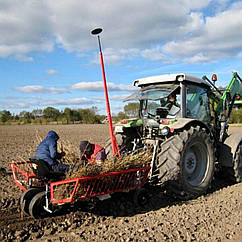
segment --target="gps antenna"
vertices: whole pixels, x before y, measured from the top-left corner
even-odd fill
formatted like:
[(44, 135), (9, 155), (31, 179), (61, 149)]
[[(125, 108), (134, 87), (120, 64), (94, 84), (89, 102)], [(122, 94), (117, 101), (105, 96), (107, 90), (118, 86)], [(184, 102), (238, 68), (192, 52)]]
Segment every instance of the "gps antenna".
[(103, 57), (102, 52), (100, 36), (99, 35), (102, 31), (102, 29), (101, 28), (97, 28), (91, 31), (92, 36), (93, 35), (97, 35), (99, 48), (99, 52), (101, 65), (103, 80), (105, 95), (106, 102), (107, 114), (109, 125), (109, 130), (112, 147), (113, 156), (117, 155), (120, 156), (120, 151), (115, 137), (113, 131), (112, 123), (112, 119), (110, 109), (108, 94), (106, 80), (104, 65)]

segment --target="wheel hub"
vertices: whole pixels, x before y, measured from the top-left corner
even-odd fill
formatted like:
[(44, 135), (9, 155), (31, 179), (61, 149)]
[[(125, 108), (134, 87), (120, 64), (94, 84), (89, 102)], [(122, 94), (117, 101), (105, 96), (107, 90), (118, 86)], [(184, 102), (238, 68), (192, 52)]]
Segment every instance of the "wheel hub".
[(188, 174), (192, 174), (195, 170), (197, 165), (197, 161), (196, 156), (193, 151), (191, 151), (191, 150), (187, 152), (185, 157), (185, 161), (184, 166), (185, 164), (185, 172)]

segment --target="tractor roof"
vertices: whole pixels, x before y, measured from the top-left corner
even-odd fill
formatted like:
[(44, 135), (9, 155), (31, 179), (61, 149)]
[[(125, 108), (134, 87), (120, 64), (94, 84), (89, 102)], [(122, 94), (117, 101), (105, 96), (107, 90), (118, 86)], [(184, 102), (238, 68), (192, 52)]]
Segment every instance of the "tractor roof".
[(187, 81), (192, 82), (196, 84), (204, 84), (210, 87), (209, 83), (202, 79), (197, 77), (182, 73), (178, 73), (176, 74), (169, 74), (154, 76), (147, 77), (145, 78), (141, 78), (134, 81), (133, 85), (138, 87), (145, 86), (152, 84), (158, 84), (173, 82), (177, 82)]

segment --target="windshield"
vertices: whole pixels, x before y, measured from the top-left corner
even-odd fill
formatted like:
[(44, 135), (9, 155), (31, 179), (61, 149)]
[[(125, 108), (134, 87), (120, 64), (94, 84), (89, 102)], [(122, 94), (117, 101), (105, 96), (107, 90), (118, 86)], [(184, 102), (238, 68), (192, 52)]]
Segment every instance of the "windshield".
[(164, 90), (160, 89), (162, 90), (150, 90), (144, 91), (140, 93), (139, 94), (138, 96), (139, 100), (148, 100), (146, 99), (153, 100), (158, 100), (167, 96), (168, 96), (171, 91), (172, 90)]
[(147, 88), (143, 88), (140, 90), (134, 93), (128, 97), (124, 99), (124, 101), (137, 100), (158, 100), (166, 97), (176, 89), (180, 86), (177, 85), (164, 85), (157, 87), (158, 86), (151, 88), (152, 87)]
[(166, 84), (157, 86), (153, 85), (146, 88), (143, 88), (137, 92), (126, 98), (124, 101), (139, 100), (140, 104), (139, 114), (140, 118), (145, 116), (150, 117), (160, 116), (162, 118), (176, 118), (180, 110), (181, 102), (180, 90), (180, 86), (175, 84)]
[(179, 87), (174, 90), (166, 89), (155, 89), (143, 91), (140, 95), (140, 114), (141, 116), (145, 116), (154, 117), (158, 115), (162, 118), (175, 118), (179, 111), (180, 111), (181, 101), (180, 93), (180, 89)]

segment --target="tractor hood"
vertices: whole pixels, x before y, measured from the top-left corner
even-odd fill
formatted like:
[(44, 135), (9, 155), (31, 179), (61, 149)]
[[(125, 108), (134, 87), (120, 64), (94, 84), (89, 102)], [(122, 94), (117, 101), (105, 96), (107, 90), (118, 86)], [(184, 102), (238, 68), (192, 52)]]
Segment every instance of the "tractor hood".
[(136, 119), (138, 118), (134, 119), (125, 119), (120, 122), (118, 122), (115, 126), (115, 127), (117, 126), (121, 126), (129, 128), (130, 127), (137, 127), (142, 125), (143, 123), (144, 122), (140, 119)]

